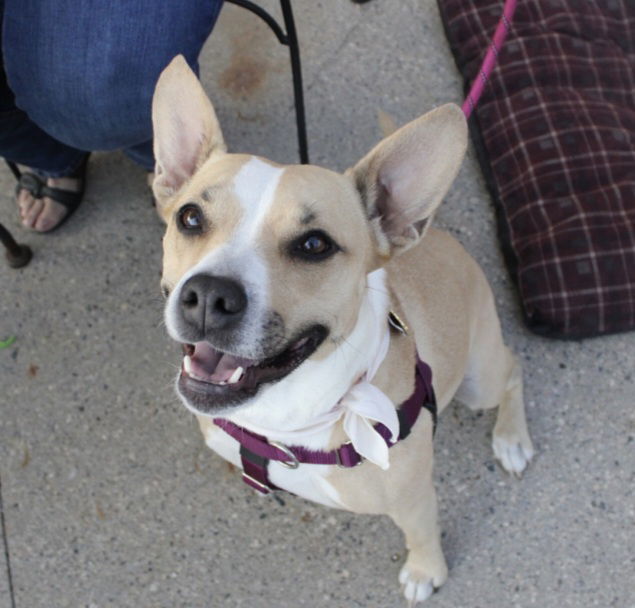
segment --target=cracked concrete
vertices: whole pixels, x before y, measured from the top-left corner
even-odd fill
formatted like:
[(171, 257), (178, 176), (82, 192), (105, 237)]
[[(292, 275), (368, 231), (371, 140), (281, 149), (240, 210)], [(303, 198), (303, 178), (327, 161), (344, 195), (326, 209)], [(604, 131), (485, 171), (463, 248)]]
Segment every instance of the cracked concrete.
[[(174, 398), (170, 386), (179, 355), (162, 328), (159, 287), (161, 226), (149, 202), (144, 173), (119, 153), (98, 153), (91, 160), (87, 198), (72, 220), (53, 236), (26, 234), (17, 223), (9, 171), (0, 172), (0, 208), (3, 221), (36, 251), (32, 265), (17, 272), (0, 265), (0, 339), (16, 334), (16, 344), (0, 352), (0, 384), (4, 390), (0, 423), (0, 471), (17, 608), (154, 608), (403, 606), (396, 578), (404, 555), (402, 535), (389, 520), (328, 510), (286, 495), (263, 500), (253, 494), (226, 465), (205, 448), (195, 421)], [(436, 472), (444, 547), (450, 568), (450, 580), (428, 605), (442, 607), (632, 608), (635, 589), (635, 414), (634, 401), (635, 335), (625, 334), (578, 342), (550, 341), (530, 334), (522, 327), (516, 296), (500, 256), (492, 210), (471, 150), (436, 222), (452, 232), (481, 263), (493, 287), (507, 341), (523, 360), (528, 420), (538, 455), (522, 481), (506, 477), (495, 464), (489, 443), (493, 417), (452, 406), (441, 419), (436, 441)], [(342, 171), (380, 138), (376, 112), (383, 109), (400, 124), (445, 101), (461, 101), (461, 86), (432, 0), (353, 3), (300, 0), (293, 3), (302, 47), (311, 161)], [(297, 147), (286, 51), (253, 15), (227, 5), (202, 57), (202, 79), (215, 104), (231, 150), (263, 154), (281, 162), (296, 162)], [(3, 556), (0, 551), (0, 608), (12, 608)]]

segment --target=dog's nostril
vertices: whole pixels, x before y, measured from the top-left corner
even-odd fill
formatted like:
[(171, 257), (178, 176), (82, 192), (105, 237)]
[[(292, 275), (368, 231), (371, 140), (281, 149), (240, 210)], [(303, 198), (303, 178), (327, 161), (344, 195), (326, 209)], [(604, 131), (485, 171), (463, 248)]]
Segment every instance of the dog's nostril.
[(240, 301), (238, 302), (239, 298), (231, 298), (228, 297), (224, 298), (218, 298), (214, 305), (214, 310), (221, 314), (234, 314), (242, 312), (244, 308), (244, 302)]
[(195, 308), (198, 304), (198, 294), (193, 290), (184, 291), (181, 297), (181, 301), (182, 305), (186, 308)]
[(231, 312), (228, 307), (226, 301), (223, 299), (218, 299), (215, 303), (214, 307), (215, 311), (225, 314), (229, 313)]

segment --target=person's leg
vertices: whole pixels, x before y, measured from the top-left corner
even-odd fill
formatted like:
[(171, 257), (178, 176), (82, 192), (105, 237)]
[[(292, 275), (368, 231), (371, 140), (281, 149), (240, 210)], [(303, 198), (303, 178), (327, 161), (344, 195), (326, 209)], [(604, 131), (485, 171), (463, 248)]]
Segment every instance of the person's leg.
[(152, 138), (140, 144), (126, 148), (125, 151), (126, 155), (135, 162), (143, 167), (148, 171), (154, 171), (154, 164), (153, 145)]
[(24, 112), (15, 106), (13, 94), (8, 86), (0, 57), (0, 156), (10, 161), (31, 167), (36, 167), (44, 175), (56, 176), (69, 174), (81, 164), (86, 152), (66, 145), (54, 139), (32, 122)]
[[(82, 185), (78, 178), (58, 177), (71, 175), (82, 163), (86, 156), (86, 152), (67, 146), (49, 136), (30, 120), (26, 114), (15, 106), (12, 93), (7, 84), (4, 70), (0, 61), (0, 155), (9, 161), (31, 167), (37, 167), (40, 174), (45, 177), (47, 186), (72, 191), (78, 191)], [(49, 197), (35, 199), (30, 192), (21, 188), (16, 195), (23, 226), (40, 231), (47, 231), (60, 223), (69, 211), (67, 207), (56, 202)]]
[[(151, 148), (151, 99), (158, 75), (176, 54), (182, 53), (195, 70), (200, 50), (215, 23), (223, 0), (182, 0), (178, 2), (139, 0), (115, 4), (92, 0), (4, 0), (3, 57), (10, 89), (15, 95), (15, 103), (43, 132), (72, 149), (83, 150), (126, 149), (131, 157), (149, 171), (154, 164)], [(46, 169), (41, 162), (27, 164), (41, 171)], [(40, 231), (41, 225), (30, 216), (31, 225)], [(50, 157), (50, 164), (58, 166)], [(46, 213), (48, 205), (40, 209)]]
[[(2, 59), (2, 28), (3, 2), (0, 0), (0, 156), (9, 161), (31, 167), (37, 167), (40, 175), (50, 178), (46, 180), (47, 186), (59, 188), (70, 191), (78, 191), (81, 187), (80, 180), (66, 177), (58, 177), (72, 175), (85, 160), (86, 152), (66, 145), (54, 139), (29, 119), (25, 112), (16, 107), (13, 93), (8, 85)], [(27, 227), (42, 231), (49, 230), (60, 222), (68, 212), (68, 208), (47, 197), (36, 199), (26, 190), (21, 189), (16, 196), (23, 224)]]
[(70, 146), (87, 150), (132, 149), (132, 157), (149, 170), (153, 165), (149, 143), (152, 137), (151, 103), (154, 87), (160, 73), (176, 54), (182, 53), (196, 70), (199, 53), (215, 22), (223, 0), (136, 0), (114, 3), (93, 0), (5, 0), (4, 55), (6, 72), (18, 106), (48, 134)]

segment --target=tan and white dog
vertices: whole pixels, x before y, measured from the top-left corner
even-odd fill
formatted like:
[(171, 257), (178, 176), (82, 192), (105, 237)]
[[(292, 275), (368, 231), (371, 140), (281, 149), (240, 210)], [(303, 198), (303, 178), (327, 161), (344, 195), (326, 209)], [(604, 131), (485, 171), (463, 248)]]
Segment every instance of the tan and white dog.
[[(367, 457), (361, 465), (351, 469), (308, 463), (293, 469), (271, 460), (267, 475), (276, 486), (323, 504), (362, 513), (388, 514), (404, 532), (409, 553), (399, 577), (411, 605), (426, 598), (446, 580), (447, 570), (440, 544), (433, 473), (432, 417), (421, 414), (408, 437), (388, 450), (385, 443), (373, 444), (372, 420), (389, 422), (397, 407), (413, 393), (416, 352), (431, 367), (439, 411), (455, 398), (475, 409), (499, 407), (493, 438), (494, 453), (506, 470), (520, 475), (534, 453), (525, 422), (520, 365), (503, 343), (492, 293), (479, 266), (450, 235), (430, 227), (431, 218), (456, 175), (467, 147), (465, 116), (455, 104), (441, 107), (400, 128), (343, 175), (315, 166), (284, 166), (253, 155), (228, 154), (212, 105), (182, 57), (176, 57), (160, 77), (153, 102), (156, 172), (153, 188), (160, 213), (166, 222), (162, 287), (167, 297), (165, 316), (168, 333), (184, 346), (183, 366), (177, 378), (177, 391), (184, 404), (196, 414), (208, 445), (226, 459), (240, 467), (239, 444), (211, 420), (219, 416), (274, 441), (327, 451), (352, 440)], [(348, 409), (347, 395), (362, 383), (368, 394), (383, 400), (376, 417), (365, 414), (364, 406)], [(388, 331), (388, 311), (394, 311), (411, 330), (406, 334)]]

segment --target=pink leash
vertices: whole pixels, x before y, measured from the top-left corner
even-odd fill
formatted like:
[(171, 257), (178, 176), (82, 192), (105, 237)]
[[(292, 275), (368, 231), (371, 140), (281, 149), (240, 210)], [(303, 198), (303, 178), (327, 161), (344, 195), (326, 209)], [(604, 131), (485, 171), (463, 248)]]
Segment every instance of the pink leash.
[(503, 45), (511, 26), (511, 24), (516, 7), (516, 0), (505, 0), (504, 8), (491, 43), (479, 71), (463, 104), (462, 109), (468, 119), (480, 99), (483, 90), (495, 66), (498, 54)]

